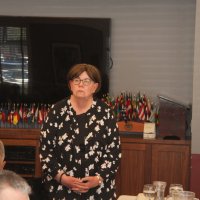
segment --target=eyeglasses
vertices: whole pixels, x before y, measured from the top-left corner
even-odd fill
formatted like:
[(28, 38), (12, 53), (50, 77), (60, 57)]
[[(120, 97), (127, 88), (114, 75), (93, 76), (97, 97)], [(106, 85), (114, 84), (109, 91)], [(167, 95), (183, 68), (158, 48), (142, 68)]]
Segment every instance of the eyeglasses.
[(88, 78), (82, 80), (79, 78), (74, 78), (73, 81), (74, 84), (77, 85), (78, 85), (82, 82), (84, 86), (89, 86), (91, 84), (92, 80)]

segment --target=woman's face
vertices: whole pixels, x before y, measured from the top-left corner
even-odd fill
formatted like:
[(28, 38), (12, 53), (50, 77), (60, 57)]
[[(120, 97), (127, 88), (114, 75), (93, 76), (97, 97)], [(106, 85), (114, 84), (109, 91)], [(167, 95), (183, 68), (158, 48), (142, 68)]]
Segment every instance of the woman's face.
[(79, 98), (88, 98), (92, 97), (96, 90), (98, 86), (98, 83), (94, 83), (90, 78), (86, 72), (83, 72), (80, 76), (74, 79), (69, 82), (70, 88), (74, 97)]

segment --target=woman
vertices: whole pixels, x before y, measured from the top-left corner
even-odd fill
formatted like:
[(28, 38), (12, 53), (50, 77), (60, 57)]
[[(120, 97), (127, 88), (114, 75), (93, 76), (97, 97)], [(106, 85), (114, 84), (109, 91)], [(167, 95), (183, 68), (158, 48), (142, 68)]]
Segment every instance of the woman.
[(49, 199), (60, 200), (58, 199), (66, 200), (80, 199), (87, 200), (103, 200), (116, 199), (115, 188), (115, 177), (119, 164), (121, 155), (120, 150), (120, 141), (116, 121), (113, 115), (113, 110), (104, 103), (94, 97), (94, 94), (99, 91), (101, 84), (101, 79), (100, 74), (97, 68), (88, 64), (78, 64), (71, 68), (67, 76), (68, 84), (71, 94), (69, 97), (55, 104), (50, 110), (41, 130), (41, 135), (40, 156), (44, 178), (44, 182), (49, 193)]

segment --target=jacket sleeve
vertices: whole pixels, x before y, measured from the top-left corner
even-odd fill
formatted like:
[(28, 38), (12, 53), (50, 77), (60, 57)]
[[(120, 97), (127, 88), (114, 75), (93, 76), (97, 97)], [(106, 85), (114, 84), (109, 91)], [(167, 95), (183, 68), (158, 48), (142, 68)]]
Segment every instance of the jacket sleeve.
[(107, 136), (106, 141), (107, 139), (105, 153), (103, 156), (103, 163), (102, 163), (99, 171), (99, 175), (105, 180), (109, 178), (114, 178), (118, 169), (120, 163), (121, 155), (121, 146), (118, 128), (116, 120), (111, 109), (108, 109), (107, 115), (106, 118), (106, 127), (105, 127), (107, 132), (106, 134)]
[(51, 108), (41, 128), (40, 143), (40, 158), (42, 169), (43, 174), (47, 180), (52, 180), (60, 170), (60, 165), (57, 159), (56, 150), (56, 141), (57, 135), (56, 137), (57, 128), (59, 125), (57, 121), (58, 115), (58, 114), (56, 110), (57, 109)]

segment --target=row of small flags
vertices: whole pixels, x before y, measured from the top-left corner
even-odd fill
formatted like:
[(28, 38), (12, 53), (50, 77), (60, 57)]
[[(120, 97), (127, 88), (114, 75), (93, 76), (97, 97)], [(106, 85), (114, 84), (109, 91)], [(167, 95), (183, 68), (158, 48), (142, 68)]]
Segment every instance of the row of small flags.
[(14, 103), (1, 103), (0, 108), (0, 125), (1, 127), (10, 128), (40, 128), (40, 127), (44, 120), (51, 105), (47, 104), (39, 104), (31, 103), (33, 104), (20, 103), (22, 104)]
[[(155, 123), (158, 127), (159, 123), (159, 106), (150, 100), (145, 94), (141, 95), (139, 91), (137, 94), (132, 95), (132, 93), (123, 92), (115, 98), (109, 95), (110, 94), (103, 95), (102, 101), (108, 104), (114, 110), (114, 114), (118, 121), (132, 121), (151, 122)], [(40, 128), (52, 104), (38, 104), (34, 103), (30, 104), (22, 103), (21, 104), (17, 103), (0, 103), (0, 127), (11, 128)]]
[(118, 121), (133, 121), (150, 122), (154, 122), (157, 126), (159, 123), (158, 118), (159, 110), (159, 106), (152, 101), (144, 94), (141, 95), (139, 91), (138, 93), (133, 95), (132, 93), (124, 92), (123, 92), (115, 98), (107, 94), (103, 96), (102, 100), (110, 106), (111, 106)]

